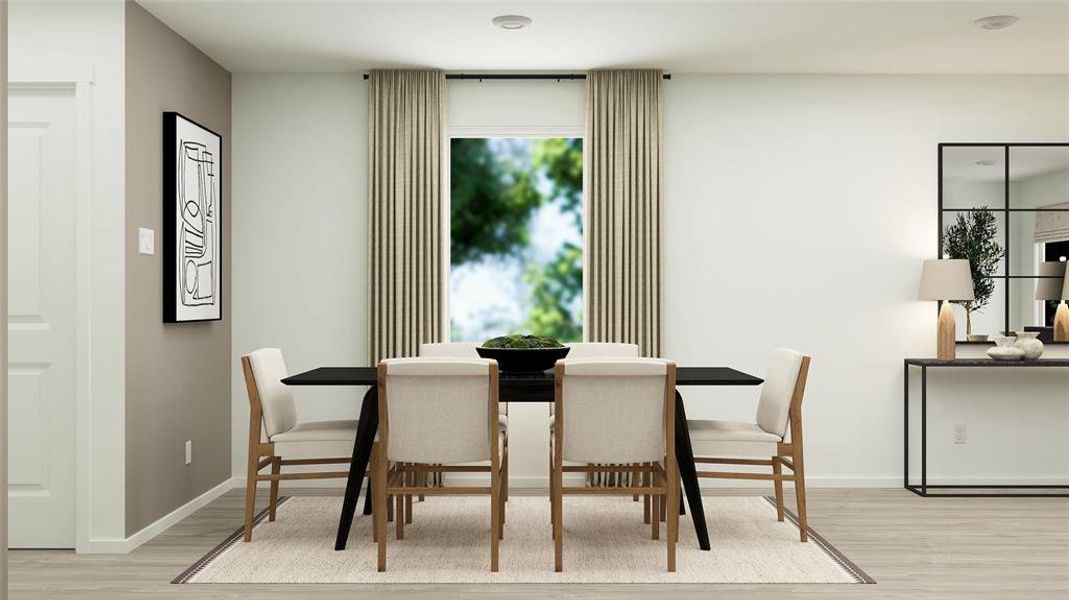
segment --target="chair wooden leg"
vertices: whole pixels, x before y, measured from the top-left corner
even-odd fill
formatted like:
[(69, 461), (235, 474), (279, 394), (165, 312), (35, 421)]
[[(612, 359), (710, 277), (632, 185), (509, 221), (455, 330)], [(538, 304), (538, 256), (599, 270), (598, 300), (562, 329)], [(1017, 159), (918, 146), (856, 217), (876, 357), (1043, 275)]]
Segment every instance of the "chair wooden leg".
[[(639, 479), (640, 471), (637, 469), (631, 471), (630, 476), (630, 480), (629, 485), (633, 487), (637, 486)], [(633, 494), (633, 502), (639, 502), (639, 494)]]
[(503, 455), (502, 471), (503, 489), (503, 501), (507, 502), (509, 498), (508, 493), (509, 488), (508, 483), (509, 472), (508, 449), (508, 438), (506, 433)]
[(501, 525), (499, 532), (499, 539), (503, 539), (504, 525), (506, 521), (506, 510), (509, 491), (508, 468), (508, 449), (506, 444), (503, 460), (503, 469), (501, 474), (502, 484), (502, 495), (500, 521)]
[[(269, 521), (275, 521), (276, 517), (280, 482), (277, 478), (271, 481), (269, 504)], [(272, 457), (271, 470), (272, 474), (278, 476), (281, 472), (281, 457)]]
[[(661, 496), (661, 502), (656, 505), (661, 507), (661, 523), (668, 523), (668, 504), (666, 496)], [(663, 472), (661, 475), (661, 485), (663, 488), (666, 481), (664, 473)]]
[(808, 541), (808, 534), (806, 508), (805, 486), (803, 458), (799, 443), (799, 446), (793, 458), (794, 462), (794, 484), (795, 488), (800, 535), (800, 541), (804, 543)]
[(373, 517), (376, 525), (378, 549), (377, 558), (377, 569), (380, 573), (386, 570), (386, 549), (387, 537), (386, 533), (388, 505), (388, 496), (386, 492), (387, 476), (387, 464), (381, 448), (376, 441), (373, 452), (374, 462), (374, 478), (373, 489), (375, 496), (373, 502)]
[[(783, 523), (784, 519), (783, 488), (783, 482), (779, 479), (775, 479), (774, 484), (777, 514), (777, 520)], [(782, 476), (782, 465), (780, 457), (776, 456), (772, 458), (772, 470), (774, 475), (778, 476)]]
[(244, 521), (244, 542), (250, 542), (252, 537), (253, 519), (254, 513), (257, 482), (258, 464), (258, 457), (252, 452), (250, 452), (247, 473), (245, 516)]
[(679, 510), (677, 508), (679, 504), (679, 495), (680, 479), (677, 473), (671, 472), (666, 475), (667, 493), (665, 505), (670, 508), (667, 512), (667, 572), (676, 572), (676, 543), (678, 540)]
[(551, 535), (555, 536), (556, 530), (553, 525), (555, 521), (555, 513), (552, 507), (554, 502), (555, 494), (554, 490), (555, 488), (554, 463), (552, 441), (551, 441), (549, 449), (549, 459), (548, 463), (549, 467), (549, 500), (551, 503), (550, 519), (551, 523)]
[[(406, 500), (408, 495), (403, 493), (399, 493), (395, 495), (396, 510), (395, 508), (395, 535), (397, 540), (404, 540), (404, 525), (406, 521)], [(401, 471), (398, 478), (402, 488), (406, 483), (406, 479), (409, 473)]]
[[(405, 524), (412, 524), (413, 514), (412, 516), (413, 496), (410, 494), (405, 494)], [(416, 485), (416, 475), (414, 472), (406, 473), (405, 481), (407, 485), (415, 487)]]
[(562, 539), (563, 535), (562, 518), (562, 502), (563, 498), (562, 487), (562, 472), (554, 468), (551, 475), (552, 481), (552, 490), (551, 494), (553, 522), (554, 554), (554, 566), (555, 572), (562, 572), (563, 565), (562, 562)]
[[(664, 502), (664, 496), (657, 494), (652, 494), (653, 510), (651, 531), (652, 539), (657, 541), (660, 537), (660, 522), (661, 506)], [(654, 486), (660, 486), (662, 478), (661, 473), (655, 470), (653, 478)]]
[(501, 475), (499, 469), (492, 469), (491, 476), (491, 509), (490, 572), (498, 572), (499, 568), (499, 546), (501, 522), (500, 521), (500, 515), (502, 500)]
[[(644, 524), (649, 525), (651, 521), (651, 497), (648, 493), (643, 495)], [(651, 479), (648, 471), (644, 471), (641, 476), (641, 484), (643, 487), (647, 487), (651, 486)]]

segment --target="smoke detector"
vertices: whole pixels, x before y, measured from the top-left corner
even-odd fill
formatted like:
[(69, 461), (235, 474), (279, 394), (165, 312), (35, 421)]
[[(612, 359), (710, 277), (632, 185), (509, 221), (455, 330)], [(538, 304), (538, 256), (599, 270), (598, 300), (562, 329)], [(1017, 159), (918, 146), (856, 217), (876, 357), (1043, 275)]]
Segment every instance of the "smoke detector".
[(994, 15), (975, 20), (974, 25), (982, 29), (989, 30), (998, 30), (1008, 28), (1018, 21), (1018, 17), (1011, 15)]
[(528, 17), (521, 15), (503, 15), (492, 18), (492, 22), (494, 25), (507, 30), (516, 30), (524, 28), (531, 24), (532, 20)]

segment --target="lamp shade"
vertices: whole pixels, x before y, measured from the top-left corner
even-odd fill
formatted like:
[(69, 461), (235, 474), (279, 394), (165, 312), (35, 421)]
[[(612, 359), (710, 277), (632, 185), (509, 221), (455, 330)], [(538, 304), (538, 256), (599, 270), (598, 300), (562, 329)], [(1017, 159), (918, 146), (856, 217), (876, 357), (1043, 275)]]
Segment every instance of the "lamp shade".
[(967, 301), (975, 299), (970, 266), (969, 261), (965, 259), (924, 260), (920, 288), (920, 300), (944, 300)]
[(1039, 263), (1038, 275), (1043, 278), (1037, 279), (1035, 299), (1040, 301), (1057, 300), (1061, 300), (1066, 297), (1065, 283), (1066, 263), (1059, 261), (1048, 261)]

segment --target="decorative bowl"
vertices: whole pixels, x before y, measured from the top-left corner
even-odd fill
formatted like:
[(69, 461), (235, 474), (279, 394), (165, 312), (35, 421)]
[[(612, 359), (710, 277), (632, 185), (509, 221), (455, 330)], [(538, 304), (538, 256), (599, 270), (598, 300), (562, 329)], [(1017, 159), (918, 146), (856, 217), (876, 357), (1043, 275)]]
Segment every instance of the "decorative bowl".
[(994, 360), (1007, 361), (1016, 361), (1023, 360), (1025, 356), (1025, 351), (1015, 346), (1016, 337), (1010, 336), (996, 336), (995, 339), (996, 346), (987, 350), (987, 355)]
[(557, 360), (564, 358), (570, 350), (567, 346), (551, 348), (488, 348), (479, 346), (476, 349), (480, 357), (497, 360), (500, 371), (515, 372), (540, 372), (553, 368)]
[(988, 334), (968, 334), (967, 337), (967, 341), (972, 342), (984, 342), (988, 341)]

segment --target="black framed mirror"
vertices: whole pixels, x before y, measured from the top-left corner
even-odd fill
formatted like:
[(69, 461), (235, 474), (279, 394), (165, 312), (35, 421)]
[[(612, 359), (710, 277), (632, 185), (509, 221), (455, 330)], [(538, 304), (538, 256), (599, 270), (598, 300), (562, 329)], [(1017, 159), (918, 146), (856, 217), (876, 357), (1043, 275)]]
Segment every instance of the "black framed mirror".
[(1069, 254), (1069, 143), (976, 143), (939, 143), (938, 256), (948, 258), (968, 258), (972, 264), (977, 301), (957, 305), (958, 343), (990, 343), (993, 337), (1007, 332), (1036, 331), (1045, 343), (1053, 343), (1053, 320)]

